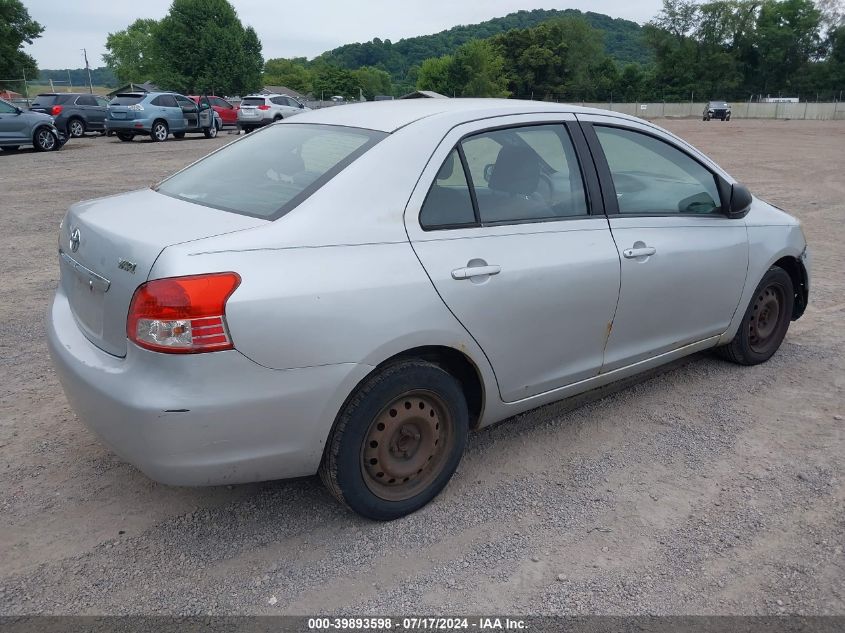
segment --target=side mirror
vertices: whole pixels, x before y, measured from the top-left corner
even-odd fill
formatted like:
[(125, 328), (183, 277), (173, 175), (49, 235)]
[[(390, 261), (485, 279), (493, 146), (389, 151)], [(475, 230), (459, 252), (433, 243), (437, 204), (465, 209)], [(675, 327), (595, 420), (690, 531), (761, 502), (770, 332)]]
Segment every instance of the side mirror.
[(731, 188), (730, 202), (727, 214), (729, 218), (743, 218), (749, 211), (753, 201), (752, 193), (742, 184), (734, 183)]
[(304, 109), (304, 104), (300, 103), (298, 105), (300, 109)]

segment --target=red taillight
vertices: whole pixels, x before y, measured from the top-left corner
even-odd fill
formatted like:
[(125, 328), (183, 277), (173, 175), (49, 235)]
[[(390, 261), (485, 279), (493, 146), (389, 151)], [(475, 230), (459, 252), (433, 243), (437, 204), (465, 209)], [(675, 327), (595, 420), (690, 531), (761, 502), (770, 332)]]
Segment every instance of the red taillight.
[(266, 105), (261, 105), (256, 108), (263, 111), (269, 110), (270, 108), (270, 106)]
[(225, 306), (228, 299), (241, 282), (240, 276), (232, 272), (228, 272), (153, 280), (137, 287), (130, 305), (127, 323), (127, 337), (141, 347), (155, 351), (171, 353), (193, 353), (233, 349), (233, 344), (228, 332), (225, 316)]
[(53, 105), (51, 109), (51, 114), (52, 116), (56, 116), (60, 114), (63, 110), (63, 106), (61, 105)]

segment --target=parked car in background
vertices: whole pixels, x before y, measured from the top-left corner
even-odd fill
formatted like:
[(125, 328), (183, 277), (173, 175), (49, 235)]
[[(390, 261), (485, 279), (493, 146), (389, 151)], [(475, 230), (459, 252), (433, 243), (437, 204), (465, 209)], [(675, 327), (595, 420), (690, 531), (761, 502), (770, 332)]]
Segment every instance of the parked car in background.
[(201, 99), (207, 99), (213, 109), (219, 116), (224, 126), (236, 126), (238, 121), (238, 111), (239, 107), (220, 97), (212, 95), (205, 96), (189, 95), (190, 99), (199, 104)]
[(67, 140), (67, 136), (56, 127), (52, 116), (38, 112), (26, 111), (0, 98), (0, 149), (4, 151), (14, 151), (25, 145), (32, 145), (36, 151), (54, 151), (60, 149)]
[(311, 110), (289, 95), (274, 94), (262, 95), (249, 95), (243, 98), (240, 104), (237, 118), (239, 127), (248, 133), (256, 128)]
[(87, 132), (105, 132), (105, 125), (106, 111), (109, 101), (106, 97), (85, 93), (43, 93), (37, 95), (30, 108), (31, 111), (47, 114), (54, 118), (56, 127), (61, 130), (70, 137), (79, 138)]
[(703, 120), (708, 121), (715, 118), (724, 121), (729, 121), (731, 117), (731, 107), (726, 101), (710, 101), (705, 107), (703, 114)]
[(168, 92), (153, 92), (149, 93), (119, 93), (112, 100), (107, 108), (106, 129), (109, 134), (114, 134), (122, 141), (132, 141), (136, 135), (150, 136), (152, 140), (158, 142), (165, 141), (171, 132), (175, 138), (182, 138), (187, 133), (202, 133), (208, 138), (215, 138), (222, 125), (222, 121), (205, 98), (201, 99), (199, 104), (184, 95)]
[(701, 152), (652, 123), (614, 112), (532, 101), (484, 99), (422, 99), (321, 109), (240, 138), (151, 188), (72, 205), (59, 228), (60, 283), (48, 315), (47, 340), (58, 375), (75, 412), (119, 454), (155, 479), (176, 485), (213, 485), (319, 474), (334, 497), (370, 519), (394, 519), (423, 507), (446, 485), (459, 464), (469, 431), (713, 347), (731, 362), (753, 366), (775, 355), (792, 321), (802, 316), (809, 297), (811, 258), (798, 220), (755, 196)]

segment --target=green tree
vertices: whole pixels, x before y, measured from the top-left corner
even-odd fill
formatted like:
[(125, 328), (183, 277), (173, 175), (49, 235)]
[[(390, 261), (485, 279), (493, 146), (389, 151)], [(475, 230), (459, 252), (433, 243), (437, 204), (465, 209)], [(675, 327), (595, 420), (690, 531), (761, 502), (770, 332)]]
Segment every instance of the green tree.
[(388, 95), (392, 94), (392, 84), (390, 74), (383, 70), (376, 68), (366, 66), (352, 71), (353, 78), (357, 85), (367, 100), (371, 100), (377, 95)]
[(428, 90), (437, 92), (448, 96), (452, 96), (454, 91), (449, 78), (449, 70), (453, 62), (452, 56), (446, 55), (447, 56), (425, 59), (421, 64), (417, 75), (416, 88), (419, 90)]
[(155, 19), (139, 19), (123, 30), (108, 34), (105, 46), (108, 52), (103, 55), (103, 59), (106, 64), (120, 81), (141, 83), (152, 78), (156, 71), (156, 60), (153, 50), (154, 43), (153, 34), (160, 23)]
[(308, 66), (308, 61), (304, 58), (283, 59), (282, 57), (266, 60), (264, 67), (264, 84), (285, 86), (304, 94), (312, 92), (313, 88), (314, 73)]
[(618, 71), (613, 61), (605, 54), (602, 33), (591, 27), (583, 18), (568, 17), (544, 23), (532, 28), (513, 30), (492, 39), (493, 45), (503, 56), (510, 89), (515, 95), (522, 98), (588, 100), (598, 98), (609, 98), (609, 93), (617, 79)]
[(314, 66), (313, 94), (315, 98), (328, 99), (333, 96), (342, 96), (348, 99), (354, 99), (358, 97), (358, 86), (351, 71), (322, 61)]
[(227, 0), (173, 0), (169, 12), (153, 31), (154, 79), (163, 87), (191, 92), (213, 91), (225, 94), (245, 94), (261, 87), (261, 72), (263, 65), (260, 42), (253, 28), (244, 28), (233, 7)]
[(475, 40), (466, 43), (458, 48), (448, 69), (449, 81), (458, 97), (507, 97), (510, 93), (507, 88), (507, 78), (504, 74), (504, 60), (500, 53), (486, 40)]
[[(11, 79), (19, 77), (35, 78), (38, 73), (37, 65), (34, 59), (22, 50), (23, 44), (32, 44), (33, 40), (39, 37), (45, 29), (36, 21), (32, 20), (27, 10), (19, 0), (0, 0), (0, 79)], [(8, 82), (8, 87), (21, 91), (23, 87), (22, 82)]]

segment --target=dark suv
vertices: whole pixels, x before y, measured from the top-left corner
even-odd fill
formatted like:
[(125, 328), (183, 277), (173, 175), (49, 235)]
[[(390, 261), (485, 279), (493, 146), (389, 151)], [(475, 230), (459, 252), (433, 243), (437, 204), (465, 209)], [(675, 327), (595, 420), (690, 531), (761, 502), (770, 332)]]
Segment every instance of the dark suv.
[(48, 114), (54, 118), (56, 127), (71, 137), (82, 137), (86, 131), (104, 132), (105, 126), (106, 108), (109, 101), (105, 97), (84, 93), (45, 93), (37, 95), (29, 110)]
[(705, 107), (703, 114), (703, 121), (708, 121), (715, 118), (724, 121), (729, 121), (731, 117), (731, 108), (729, 104), (724, 101), (709, 101)]

